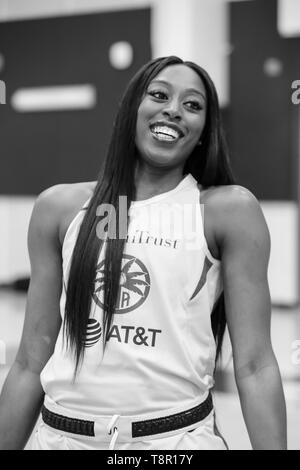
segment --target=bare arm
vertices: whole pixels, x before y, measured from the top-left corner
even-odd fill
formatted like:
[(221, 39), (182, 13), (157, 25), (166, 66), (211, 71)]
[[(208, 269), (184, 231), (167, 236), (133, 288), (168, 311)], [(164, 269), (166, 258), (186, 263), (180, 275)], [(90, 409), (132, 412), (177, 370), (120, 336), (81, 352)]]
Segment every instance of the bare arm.
[(240, 187), (235, 187), (230, 190), (224, 201), (219, 221), (219, 244), (221, 251), (227, 321), (233, 349), (235, 376), (244, 417), (253, 449), (264, 449), (277, 450), (286, 449), (287, 445), (286, 428), (286, 409), (281, 379), (277, 362), (271, 345), (270, 330), (271, 304), (267, 276), (270, 246), (269, 233), (260, 206), (252, 194)]
[(28, 244), (31, 266), (31, 279), (28, 293), (24, 326), (20, 346), (14, 363), (4, 384), (0, 399), (0, 449), (20, 449), (24, 448), (38, 417), (42, 403), (44, 394), (40, 382), (40, 373), (52, 354), (61, 323), (59, 308), (62, 274), (61, 251), (58, 235), (58, 217), (59, 191), (55, 188), (51, 188), (38, 197), (31, 218), (28, 235)]

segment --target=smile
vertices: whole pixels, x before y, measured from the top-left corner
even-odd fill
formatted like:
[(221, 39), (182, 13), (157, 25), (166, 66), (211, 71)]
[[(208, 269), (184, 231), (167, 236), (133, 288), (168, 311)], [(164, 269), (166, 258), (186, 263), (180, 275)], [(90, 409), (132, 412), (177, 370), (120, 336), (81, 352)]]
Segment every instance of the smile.
[(173, 142), (171, 143), (177, 142), (182, 135), (176, 130), (168, 126), (164, 125), (165, 126), (159, 125), (152, 125), (151, 127), (150, 125), (150, 130), (154, 138), (160, 141), (167, 142)]

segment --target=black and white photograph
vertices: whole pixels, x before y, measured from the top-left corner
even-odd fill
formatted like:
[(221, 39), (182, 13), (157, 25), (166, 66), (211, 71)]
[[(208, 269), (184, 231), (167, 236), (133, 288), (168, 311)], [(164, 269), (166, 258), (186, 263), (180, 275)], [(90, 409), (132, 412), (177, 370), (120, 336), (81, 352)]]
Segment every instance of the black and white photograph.
[(189, 465), (202, 463), (200, 450), (300, 450), (300, 0), (0, 0), (0, 450), (101, 450), (100, 463), (141, 468), (165, 464)]

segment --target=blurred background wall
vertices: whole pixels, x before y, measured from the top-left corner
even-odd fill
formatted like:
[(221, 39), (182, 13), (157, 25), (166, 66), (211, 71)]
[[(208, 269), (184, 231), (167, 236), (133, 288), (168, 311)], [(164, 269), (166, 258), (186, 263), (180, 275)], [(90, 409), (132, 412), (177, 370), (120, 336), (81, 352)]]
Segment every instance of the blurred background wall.
[[(29, 218), (36, 195), (50, 185), (96, 179), (105, 154), (118, 101), (129, 79), (141, 65), (153, 57), (175, 54), (197, 62), (207, 69), (215, 82), (219, 95), (234, 168), (239, 183), (249, 188), (260, 200), (271, 232), (272, 248), (269, 273), (272, 300), (275, 305), (295, 306), (299, 301), (299, 110), (291, 101), (292, 81), (299, 78), (300, 17), (298, 0), (56, 0), (51, 2), (38, 0), (0, 0), (0, 78), (6, 85), (6, 105), (0, 105), (0, 140), (1, 144), (0, 193), (0, 283), (31, 273), (25, 244)], [(63, 103), (68, 91), (69, 100)]]
[[(299, 380), (300, 376), (299, 347), (300, 341), (299, 294), (300, 122), (300, 105), (292, 102), (292, 83), (300, 78), (300, 0), (50, 0), (0, 0), (0, 286), (16, 279), (31, 276), (26, 243), (29, 219), (36, 196), (50, 185), (96, 179), (106, 151), (117, 106), (126, 85), (137, 69), (151, 58), (172, 54), (194, 61), (206, 68), (216, 84), (234, 169), (238, 182), (252, 191), (260, 201), (270, 230), (272, 244), (269, 277), (273, 305), (272, 324), (272, 341), (283, 379), (287, 403), (289, 442), (290, 448), (299, 449)], [(246, 449), (250, 447), (235, 389), (230, 345), (227, 334), (220, 370), (216, 382), (216, 409), (225, 435), (232, 449)], [(26, 295), (2, 289), (0, 299), (0, 389), (16, 354), (24, 320)], [(26, 288), (26, 282), (18, 285)]]

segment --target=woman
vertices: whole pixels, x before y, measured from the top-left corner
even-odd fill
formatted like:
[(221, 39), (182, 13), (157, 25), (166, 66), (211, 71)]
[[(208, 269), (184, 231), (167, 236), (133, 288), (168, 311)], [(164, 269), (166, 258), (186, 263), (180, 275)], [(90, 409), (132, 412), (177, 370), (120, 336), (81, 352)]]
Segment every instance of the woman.
[[(217, 96), (213, 83), (205, 71), (196, 65), (173, 56), (154, 60), (143, 67), (131, 81), (120, 105), (104, 169), (98, 182), (56, 186), (42, 193), (35, 204), (29, 230), (29, 250), (32, 268), (25, 323), (20, 349), (2, 392), (0, 414), (1, 448), (23, 448), (42, 408), (43, 419), (34, 436), (33, 449), (225, 449), (226, 445), (214, 427), (214, 412), (211, 397), (216, 356), (220, 351), (226, 320), (232, 341), (235, 375), (245, 420), (254, 449), (286, 449), (285, 404), (278, 367), (270, 342), (270, 300), (267, 279), (267, 268), (269, 253), (269, 234), (258, 202), (250, 192), (234, 184), (221, 127)], [(190, 212), (197, 229), (180, 223)]]

